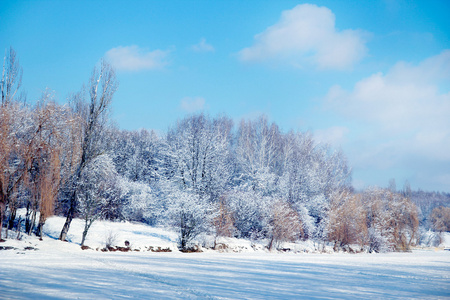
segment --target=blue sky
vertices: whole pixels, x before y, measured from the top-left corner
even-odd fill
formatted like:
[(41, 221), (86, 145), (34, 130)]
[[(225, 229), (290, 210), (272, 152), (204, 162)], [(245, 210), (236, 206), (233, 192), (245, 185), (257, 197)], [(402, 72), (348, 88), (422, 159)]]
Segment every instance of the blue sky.
[(179, 118), (196, 111), (204, 111), (212, 115), (224, 113), (237, 122), (242, 118), (252, 118), (263, 113), (285, 130), (311, 130), (319, 140), (344, 150), (353, 168), (353, 184), (358, 188), (374, 185), (387, 186), (389, 178), (395, 178), (400, 189), (406, 179), (415, 188), (450, 192), (450, 17), (450, 1), (243, 1), (0, 1), (0, 50), (12, 46), (17, 52), (24, 71), (23, 86), (30, 102), (36, 100), (47, 87), (55, 91), (55, 97), (62, 103), (89, 79), (92, 67), (104, 57), (116, 67), (120, 85), (113, 102), (113, 117), (122, 129), (149, 128), (163, 132)]

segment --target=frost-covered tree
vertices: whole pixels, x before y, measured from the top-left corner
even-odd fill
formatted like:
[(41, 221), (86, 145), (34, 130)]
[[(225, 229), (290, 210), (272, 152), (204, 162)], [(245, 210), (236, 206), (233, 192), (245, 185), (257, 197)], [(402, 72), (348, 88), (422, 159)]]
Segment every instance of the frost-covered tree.
[(16, 96), (21, 86), (22, 82), (22, 77), (23, 71), (21, 67), (16, 53), (14, 49), (10, 47), (9, 51), (5, 51), (5, 53), (2, 72), (2, 76), (0, 84), (1, 94), (1, 105), (6, 105), (10, 103), (15, 101)]
[(396, 193), (397, 192), (397, 188), (395, 179), (393, 178), (392, 177), (389, 181), (388, 188), (388, 190), (392, 192), (392, 193)]
[(167, 136), (167, 143), (169, 146), (169, 158), (173, 176), (171, 179), (178, 185), (181, 190), (188, 190), (209, 201), (217, 201), (219, 196), (225, 188), (230, 178), (231, 171), (228, 164), (229, 154), (230, 132), (231, 128), (229, 119), (217, 119), (213, 120), (202, 114), (191, 116), (177, 122), (176, 126), (170, 130)]
[(246, 191), (238, 190), (228, 192), (225, 196), (225, 202), (226, 206), (232, 213), (232, 218), (234, 222), (234, 226), (237, 230), (237, 236), (240, 237), (258, 239), (266, 236), (269, 229), (270, 218), (271, 214), (271, 204), (272, 198), (263, 195), (253, 190)]
[(15, 102), (0, 105), (0, 229), (2, 228), (5, 215), (5, 211), (7, 204), (10, 211), (10, 215), (14, 220), (18, 204), (17, 193), (21, 188), (26, 180), (28, 173), (28, 166), (30, 162), (31, 146), (30, 133), (32, 126), (31, 112), (25, 107)]
[(162, 189), (168, 178), (173, 176), (174, 170), (170, 164), (168, 157), (170, 153), (169, 147), (164, 137), (158, 136), (154, 131), (150, 131), (143, 129), (136, 131), (118, 130), (114, 128), (111, 132), (113, 142), (111, 146), (110, 154), (113, 159), (117, 172), (120, 177), (120, 184), (122, 191), (119, 201), (117, 203), (120, 207), (120, 217), (129, 220), (144, 222), (150, 224), (155, 224), (161, 220), (164, 212), (164, 207), (166, 195)]
[(0, 84), (1, 93), (0, 114), (0, 240), (2, 240), (3, 222), (5, 215), (6, 206), (9, 201), (14, 190), (18, 188), (18, 185), (25, 175), (26, 171), (23, 167), (24, 165), (23, 160), (18, 159), (17, 150), (22, 150), (19, 143), (21, 132), (25, 131), (27, 122), (21, 124), (21, 121), (26, 121), (25, 110), (23, 110), (17, 100), (16, 94), (20, 88), (22, 79), (22, 69), (19, 63), (16, 53), (12, 47), (5, 53)]
[(420, 225), (425, 229), (429, 229), (434, 230), (433, 225), (431, 221), (431, 215), (433, 210), (438, 207), (442, 206), (446, 207), (450, 207), (450, 193), (436, 192), (430, 192), (419, 190), (414, 191), (410, 191), (409, 197), (403, 193), (405, 197), (409, 198), (419, 209), (419, 217)]
[[(198, 230), (204, 229), (204, 223), (198, 221), (208, 219), (212, 210), (213, 203), (217, 202), (228, 184), (231, 174), (229, 163), (229, 146), (231, 138), (231, 121), (226, 118), (218, 118), (213, 120), (202, 114), (188, 117), (178, 122), (176, 126), (170, 130), (167, 136), (167, 142), (169, 153), (167, 157), (168, 161), (169, 175), (171, 194), (176, 194), (180, 197), (168, 197), (176, 203), (170, 203), (170, 218), (175, 219), (175, 223), (180, 229), (180, 248), (185, 249), (192, 238), (198, 234)], [(191, 211), (192, 207), (196, 207), (196, 211)]]
[(153, 131), (142, 129), (138, 131), (115, 130), (113, 133), (114, 139), (111, 150), (115, 165), (119, 174), (134, 182), (140, 182), (150, 184), (160, 179), (164, 174), (164, 158), (166, 150), (164, 140)]
[(334, 191), (339, 191), (349, 186), (350, 172), (345, 158), (340, 151), (332, 152), (328, 146), (317, 144), (310, 133), (291, 133), (285, 136), (285, 144), (283, 147), (285, 153), (283, 161), (283, 173), (280, 180), (280, 196), (288, 201), (299, 213), (302, 223), (304, 234), (308, 237), (314, 237), (322, 240), (326, 238), (328, 225), (328, 215), (331, 196)]
[(369, 250), (379, 252), (379, 251), (398, 250), (403, 251), (408, 250), (418, 237), (417, 235), (419, 222), (417, 208), (410, 200), (388, 190), (373, 188), (366, 191), (363, 195), (363, 204), (365, 205), (367, 213), (367, 225), (369, 232)]
[(450, 207), (447, 207), (442, 206), (434, 208), (430, 216), (430, 220), (432, 224), (433, 229), (436, 231), (440, 233), (442, 232), (446, 232), (450, 231)]
[(199, 195), (189, 190), (190, 189), (180, 190), (176, 189), (171, 192), (168, 199), (169, 200), (166, 214), (168, 219), (168, 223), (178, 230), (179, 234), (179, 248), (183, 251), (188, 251), (193, 245), (191, 244), (200, 234), (208, 232), (213, 216), (211, 213), (211, 207), (204, 198), (199, 197)]
[(163, 203), (163, 199), (158, 199), (158, 195), (154, 189), (152, 189), (150, 185), (140, 182), (135, 182), (125, 178), (120, 178), (120, 184), (121, 194), (120, 198), (121, 202), (121, 216), (128, 220), (142, 222), (153, 225), (156, 224), (163, 213), (164, 208), (162, 207)]
[(58, 192), (60, 184), (64, 177), (60, 177), (60, 157), (64, 147), (63, 133), (69, 122), (66, 113), (68, 109), (53, 102), (52, 95), (48, 90), (44, 92), (42, 98), (33, 106), (18, 102), (17, 93), (20, 86), (21, 72), (15, 52), (11, 49), (8, 55), (3, 69), (1, 86), (2, 92), (2, 103), (0, 109), (0, 213), (0, 219), (3, 219), (4, 204), (8, 204), (9, 216), (8, 229), (15, 227), (16, 211), (19, 206), (25, 205), (27, 209), (25, 227), (28, 234), (34, 229), (37, 213), (40, 212), (37, 234), (41, 235), (41, 229), (47, 217), (53, 213), (53, 204)]
[(235, 171), (235, 180), (242, 189), (256, 191), (268, 196), (273, 194), (276, 190), (278, 175), (280, 175), (279, 164), (281, 141), (281, 135), (277, 125), (273, 123), (269, 125), (267, 117), (262, 116), (254, 121), (241, 121), (237, 135), (236, 154), (237, 168)]
[(104, 210), (109, 203), (108, 199), (115, 199), (120, 196), (120, 192), (117, 188), (116, 173), (114, 165), (111, 159), (108, 155), (100, 155), (91, 160), (81, 174), (77, 186), (77, 194), (78, 210), (80, 215), (84, 221), (84, 229), (82, 235), (81, 247), (83, 246), (90, 228), (94, 221), (101, 217)]
[(73, 102), (74, 110), (80, 115), (81, 127), (82, 131), (80, 145), (81, 143), (81, 155), (71, 179), (69, 197), (68, 195), (69, 208), (66, 214), (66, 221), (61, 231), (59, 240), (65, 240), (72, 220), (76, 212), (77, 194), (79, 189), (77, 188), (80, 177), (82, 173), (88, 164), (97, 157), (105, 152), (105, 143), (108, 139), (104, 138), (105, 132), (108, 125), (108, 112), (112, 98), (117, 88), (117, 83), (114, 71), (111, 66), (104, 61), (101, 62), (100, 69), (94, 68), (91, 79), (89, 83), (89, 95), (90, 101), (88, 105), (84, 100), (84, 92), (74, 95)]

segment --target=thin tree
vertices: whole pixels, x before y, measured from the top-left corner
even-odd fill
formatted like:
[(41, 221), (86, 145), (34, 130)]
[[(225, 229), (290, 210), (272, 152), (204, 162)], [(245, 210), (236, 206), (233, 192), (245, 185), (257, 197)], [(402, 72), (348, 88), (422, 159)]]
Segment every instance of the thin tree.
[(106, 62), (102, 61), (99, 72), (95, 67), (89, 84), (89, 90), (90, 102), (88, 108), (84, 101), (82, 94), (78, 94), (75, 98), (75, 109), (82, 115), (82, 127), (83, 131), (81, 143), (81, 157), (73, 175), (70, 188), (69, 201), (69, 207), (65, 223), (61, 231), (59, 239), (65, 241), (71, 223), (76, 211), (77, 197), (79, 180), (82, 173), (85, 168), (90, 162), (101, 154), (103, 150), (102, 139), (108, 120), (108, 111), (114, 94), (118, 85), (113, 68)]
[(70, 120), (67, 119), (67, 109), (58, 105), (53, 102), (46, 102), (44, 97), (43, 102), (38, 104), (35, 112), (38, 116), (38, 123), (42, 130), (37, 141), (35, 148), (34, 160), (36, 161), (38, 167), (38, 171), (34, 185), (37, 192), (33, 197), (37, 200), (36, 210), (39, 209), (39, 220), (36, 234), (42, 239), (42, 230), (47, 218), (53, 214), (54, 210), (54, 203), (61, 185), (66, 180), (66, 176), (61, 176), (61, 153), (67, 149), (67, 145), (65, 145), (64, 129), (70, 125)]
[(1, 85), (1, 104), (6, 105), (14, 100), (15, 96), (20, 88), (21, 87), (23, 70), (19, 63), (15, 50), (11, 46), (9, 50), (5, 53), (3, 67)]
[(22, 69), (16, 56), (16, 53), (12, 47), (5, 54), (0, 85), (1, 93), (0, 116), (0, 242), (2, 238), (3, 221), (6, 205), (8, 201), (9, 195), (15, 185), (16, 184), (10, 184), (11, 175), (10, 156), (14, 150), (15, 143), (12, 139), (13, 135), (12, 134), (13, 129), (11, 125), (13, 117), (13, 110), (10, 106), (15, 97), (15, 96), (21, 85), (22, 77)]

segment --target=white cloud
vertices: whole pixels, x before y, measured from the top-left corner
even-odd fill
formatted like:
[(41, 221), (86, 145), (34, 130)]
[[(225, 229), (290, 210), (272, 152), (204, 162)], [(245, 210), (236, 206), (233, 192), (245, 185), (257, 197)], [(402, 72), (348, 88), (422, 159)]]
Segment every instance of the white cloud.
[[(351, 91), (345, 90), (338, 86), (332, 87), (329, 91), (325, 101), (328, 108), (341, 114), (348, 121), (352, 119), (354, 126), (349, 129), (359, 132), (358, 140), (353, 142), (352, 149), (350, 154), (356, 167), (374, 167), (381, 169), (404, 167), (417, 169), (419, 164), (450, 164), (450, 85), (450, 50), (446, 50), (415, 65), (402, 62), (397, 63), (385, 74), (379, 72), (357, 82)], [(434, 168), (436, 174), (428, 173), (427, 177), (438, 176), (447, 179), (450, 174), (448, 170), (443, 173)], [(427, 171), (432, 172), (433, 168), (429, 167)]]
[(214, 52), (215, 50), (215, 49), (212, 45), (207, 43), (205, 38), (202, 38), (199, 43), (191, 46), (191, 49), (196, 52)]
[(351, 66), (365, 55), (367, 51), (363, 37), (365, 33), (359, 30), (352, 30), (350, 29), (339, 31), (335, 28), (335, 16), (330, 9), (310, 4), (297, 5), (297, 6), (290, 10), (283, 11), (279, 22), (269, 27), (263, 32), (255, 36), (255, 41), (253, 45), (240, 51), (239, 56), (242, 61), (264, 61), (270, 59), (280, 60), (293, 65), (299, 65), (312, 64), (324, 69), (344, 69)]
[(344, 142), (346, 134), (350, 131), (347, 127), (336, 126), (325, 129), (319, 129), (314, 131), (314, 136), (316, 141), (320, 143), (331, 144), (329, 145), (335, 146), (339, 146)]
[(185, 97), (181, 100), (180, 104), (180, 108), (184, 111), (188, 113), (192, 113), (200, 110), (204, 110), (206, 108), (205, 103), (205, 99), (201, 97)]
[(167, 63), (167, 57), (170, 51), (157, 50), (151, 51), (146, 50), (148, 49), (143, 49), (135, 45), (130, 46), (121, 46), (111, 49), (105, 53), (105, 57), (117, 70), (134, 71), (157, 69), (163, 68)]

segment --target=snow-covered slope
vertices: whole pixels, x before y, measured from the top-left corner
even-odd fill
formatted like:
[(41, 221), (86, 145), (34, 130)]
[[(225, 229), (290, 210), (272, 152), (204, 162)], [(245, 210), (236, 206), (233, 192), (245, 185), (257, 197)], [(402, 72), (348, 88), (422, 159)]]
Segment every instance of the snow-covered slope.
[[(150, 246), (165, 248), (176, 250), (177, 233), (158, 227), (154, 227), (139, 223), (102, 221), (95, 221), (91, 227), (88, 233), (85, 244), (93, 249), (105, 247), (107, 242), (114, 246), (125, 246), (125, 241), (130, 242), (130, 248), (144, 250)], [(44, 227), (44, 232), (49, 237), (55, 239), (59, 237), (60, 232), (65, 220), (60, 217), (53, 217), (48, 219)], [(84, 225), (83, 221), (79, 219), (73, 219), (67, 238), (70, 243), (80, 244)]]

